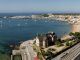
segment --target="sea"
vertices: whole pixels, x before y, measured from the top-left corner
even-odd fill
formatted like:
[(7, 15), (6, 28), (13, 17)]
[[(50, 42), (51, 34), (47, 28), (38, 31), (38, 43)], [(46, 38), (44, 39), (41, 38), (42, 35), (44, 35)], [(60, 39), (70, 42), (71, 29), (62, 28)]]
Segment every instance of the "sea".
[[(39, 19), (13, 19), (5, 18), (7, 19), (0, 18), (0, 60), (10, 60), (10, 56), (12, 49), (11, 47), (10, 49), (10, 45), (14, 45), (12, 46), (20, 44), (21, 41), (25, 41), (35, 38), (37, 34), (44, 34), (48, 32), (55, 32), (56, 34), (59, 38), (63, 36), (64, 35), (69, 34), (67, 33), (71, 32), (71, 24), (67, 23), (69, 22), (56, 20), (41, 19), (37, 20)], [(21, 14), (15, 13), (1, 13), (0, 16), (25, 16), (23, 15), (28, 16), (34, 15), (33, 14), (29, 14), (25, 13), (26, 14), (22, 13)], [(14, 59), (17, 60), (21, 60), (18, 58)]]

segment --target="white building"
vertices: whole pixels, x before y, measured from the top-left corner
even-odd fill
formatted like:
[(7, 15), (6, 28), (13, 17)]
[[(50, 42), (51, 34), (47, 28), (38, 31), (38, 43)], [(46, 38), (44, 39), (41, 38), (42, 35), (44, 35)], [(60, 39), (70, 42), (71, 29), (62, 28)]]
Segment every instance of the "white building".
[(32, 17), (31, 15), (32, 19), (40, 19), (44, 17), (41, 15), (32, 15)]

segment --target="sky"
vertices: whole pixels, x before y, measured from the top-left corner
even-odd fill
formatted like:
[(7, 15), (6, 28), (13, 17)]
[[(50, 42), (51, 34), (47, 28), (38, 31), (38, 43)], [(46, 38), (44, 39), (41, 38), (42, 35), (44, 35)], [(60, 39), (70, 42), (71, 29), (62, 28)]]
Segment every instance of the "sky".
[(52, 13), (57, 12), (79, 12), (80, 14), (80, 0), (0, 0), (0, 13), (10, 13), (8, 12), (13, 13), (17, 12), (18, 14), (18, 12), (21, 13), (22, 12), (27, 13), (31, 13), (34, 12), (32, 13), (37, 12), (54, 12)]
[(27, 4), (27, 0), (0, 0), (0, 13), (5, 13), (12, 12), (10, 13), (22, 12), (26, 12), (27, 10), (27, 6), (26, 8)]

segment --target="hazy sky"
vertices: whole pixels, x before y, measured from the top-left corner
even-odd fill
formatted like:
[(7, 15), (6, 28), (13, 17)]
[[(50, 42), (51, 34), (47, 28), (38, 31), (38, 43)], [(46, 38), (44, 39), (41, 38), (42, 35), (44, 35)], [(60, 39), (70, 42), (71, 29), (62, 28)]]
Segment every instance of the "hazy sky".
[(26, 12), (27, 10), (27, 0), (0, 0), (0, 13), (3, 12)]
[(0, 13), (3, 12), (1, 13), (6, 12), (80, 12), (80, 0), (0, 0)]

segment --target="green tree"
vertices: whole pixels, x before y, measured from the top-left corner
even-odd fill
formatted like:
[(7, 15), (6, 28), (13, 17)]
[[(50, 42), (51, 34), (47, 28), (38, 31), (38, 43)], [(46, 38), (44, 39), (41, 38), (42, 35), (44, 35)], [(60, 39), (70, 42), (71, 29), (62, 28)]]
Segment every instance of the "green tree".
[(48, 14), (43, 14), (42, 16), (46, 17), (50, 16)]
[(69, 46), (69, 41), (67, 41), (66, 44), (66, 46)]
[(71, 42), (70, 41), (69, 46), (72, 46), (73, 44), (73, 42)]
[(46, 53), (47, 57), (46, 59), (51, 60), (53, 58), (55, 54), (54, 55), (51, 51), (47, 51)]
[(74, 33), (72, 32), (70, 32), (69, 35), (72, 36), (73, 35), (74, 37)]
[(73, 44), (73, 42), (71, 41), (67, 41), (66, 44), (66, 46), (72, 46)]
[(75, 35), (76, 40), (80, 41), (80, 32), (75, 32), (74, 37)]
[(56, 41), (55, 44), (56, 45), (59, 47), (64, 45), (59, 41)]
[(75, 32), (75, 36), (80, 36), (80, 32)]

